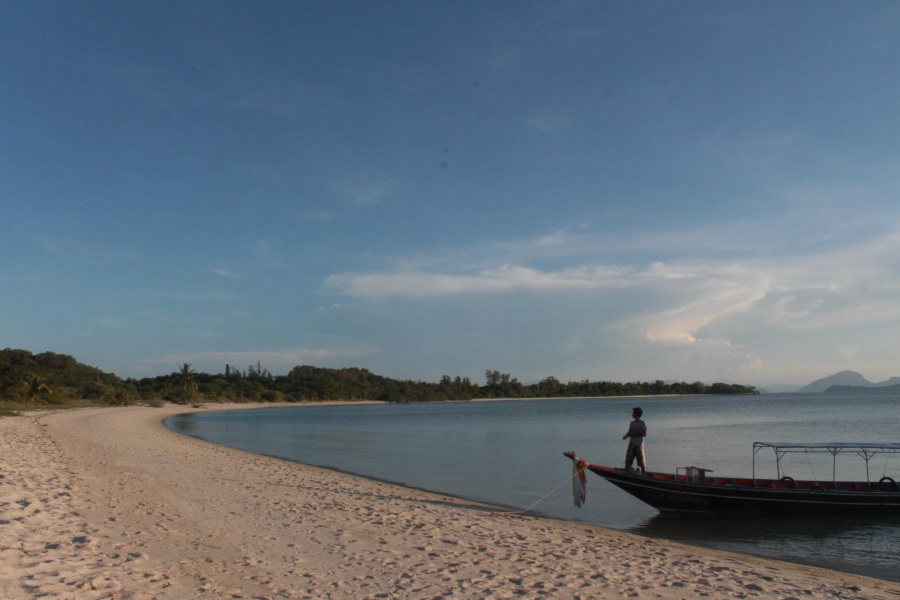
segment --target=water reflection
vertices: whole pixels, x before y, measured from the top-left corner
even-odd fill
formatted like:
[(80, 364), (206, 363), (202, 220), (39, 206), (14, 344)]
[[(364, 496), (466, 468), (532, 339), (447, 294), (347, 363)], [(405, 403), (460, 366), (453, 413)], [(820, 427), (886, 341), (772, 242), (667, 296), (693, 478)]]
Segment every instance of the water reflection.
[(196, 436), (198, 431), (198, 422), (194, 413), (178, 414), (168, 418), (164, 422), (166, 425), (174, 430), (187, 435)]
[[(900, 582), (896, 555), (885, 551), (886, 546), (893, 546), (900, 526), (900, 515), (866, 516), (832, 516), (786, 517), (709, 515), (688, 513), (674, 514), (660, 513), (630, 531), (649, 537), (679, 540), (685, 543), (718, 549), (759, 555), (794, 562), (828, 567), (849, 572)], [(810, 548), (815, 548), (815, 556), (810, 556)]]

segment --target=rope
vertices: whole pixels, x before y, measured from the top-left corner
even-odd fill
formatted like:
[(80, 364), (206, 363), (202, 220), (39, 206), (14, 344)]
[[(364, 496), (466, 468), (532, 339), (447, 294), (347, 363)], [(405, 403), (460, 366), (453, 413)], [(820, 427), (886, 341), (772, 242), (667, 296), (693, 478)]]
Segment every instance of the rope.
[(815, 484), (818, 484), (818, 480), (810, 458), (810, 454), (809, 452), (805, 452), (805, 453), (813, 480)]
[[(522, 517), (536, 506), (558, 491), (562, 487), (572, 482), (574, 478), (578, 476), (578, 470), (573, 475), (562, 482), (532, 504), (524, 509), (517, 511), (491, 512), (491, 515)], [(587, 462), (595, 463), (620, 443), (617, 442), (607, 448), (599, 455), (594, 459)]]
[(812, 460), (809, 456), (809, 451), (803, 453), (806, 454), (806, 461), (809, 465), (809, 472), (812, 473), (814, 485), (819, 485), (819, 479), (816, 475), (816, 471), (812, 465)]

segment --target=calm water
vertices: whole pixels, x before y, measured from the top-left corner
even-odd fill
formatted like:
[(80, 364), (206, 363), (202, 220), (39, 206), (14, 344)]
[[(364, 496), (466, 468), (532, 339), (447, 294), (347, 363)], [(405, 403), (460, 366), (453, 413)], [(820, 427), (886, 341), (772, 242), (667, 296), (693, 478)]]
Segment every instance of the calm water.
[[(753, 397), (710, 396), (675, 398), (635, 398), (337, 406), (290, 406), (247, 411), (215, 412), (171, 417), (166, 424), (175, 431), (240, 449), (513, 508), (557, 518), (582, 521), (650, 536), (824, 566), (900, 581), (900, 517), (872, 519), (827, 518), (739, 518), (663, 515), (590, 473), (586, 505), (579, 509), (573, 506), (570, 480), (573, 466), (561, 453), (570, 449), (591, 462), (616, 466), (624, 462), (625, 434), (633, 405), (641, 405), (650, 431), (646, 442), (649, 470), (670, 471), (690, 464), (711, 469), (719, 476), (747, 476), (751, 471), (752, 441), (788, 442), (900, 442), (900, 395), (857, 396), (784, 394)], [(786, 474), (796, 478), (831, 480), (831, 458), (815, 461), (798, 454), (782, 463)], [(900, 482), (900, 455), (872, 459), (869, 475), (876, 480), (885, 474)], [(866, 479), (863, 461), (850, 454), (838, 460), (838, 479)], [(774, 476), (774, 456), (762, 451), (757, 458), (757, 476)]]

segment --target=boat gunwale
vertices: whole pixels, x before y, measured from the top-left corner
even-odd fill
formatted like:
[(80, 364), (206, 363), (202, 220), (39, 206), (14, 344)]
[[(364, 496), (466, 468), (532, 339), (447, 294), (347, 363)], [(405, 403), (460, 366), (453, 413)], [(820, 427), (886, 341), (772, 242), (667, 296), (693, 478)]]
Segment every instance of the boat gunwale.
[[(762, 479), (715, 477), (700, 481), (691, 481), (687, 476), (668, 473), (632, 473), (620, 468), (588, 463), (585, 468), (606, 479), (623, 481), (635, 486), (653, 489), (664, 489), (668, 491), (679, 492), (678, 487), (686, 487), (693, 490), (752, 491), (766, 495), (786, 493), (801, 495), (815, 494), (832, 496), (836, 495), (848, 499), (855, 495), (863, 497), (882, 496), (889, 497), (900, 496), (900, 485), (894, 484), (895, 490), (883, 490), (880, 483), (857, 481), (846, 481), (834, 482), (838, 485), (852, 484), (869, 488), (852, 490), (836, 487), (828, 488), (822, 487), (823, 482), (811, 480), (792, 480), (797, 487), (787, 487), (782, 479)], [(732, 483), (725, 483), (721, 480), (727, 480)]]
[[(646, 472), (594, 464), (577, 458), (573, 450), (565, 453), (580, 471), (589, 470), (640, 500), (661, 511), (696, 512), (767, 513), (774, 512), (795, 513), (800, 510), (820, 512), (841, 510), (874, 512), (887, 511), (900, 512), (900, 486), (891, 477), (884, 477), (876, 483), (869, 481), (824, 482), (804, 480), (796, 481), (789, 477), (777, 478), (755, 478), (705, 477), (708, 470), (687, 466), (682, 473), (650, 472)], [(885, 483), (890, 484), (891, 490), (885, 489)]]

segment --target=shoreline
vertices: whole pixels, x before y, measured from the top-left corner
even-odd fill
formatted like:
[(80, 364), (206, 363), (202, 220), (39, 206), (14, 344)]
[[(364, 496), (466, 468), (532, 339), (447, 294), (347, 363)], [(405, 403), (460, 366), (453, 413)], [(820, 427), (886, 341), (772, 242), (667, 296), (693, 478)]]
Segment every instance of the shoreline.
[(101, 408), (50, 411), (0, 419), (0, 597), (13, 599), (34, 597), (159, 599), (178, 598), (492, 598), (525, 597), (607, 598), (770, 597), (895, 599), (900, 595), (900, 583), (688, 545), (579, 523), (531, 516), (520, 518), (496, 514), (497, 507), (231, 449), (167, 430), (161, 421), (170, 415), (208, 410), (258, 409), (280, 405), (238, 404), (195, 409), (188, 406)]
[[(490, 398), (475, 398), (468, 400), (459, 400), (458, 402), (503, 402), (508, 401), (555, 400), (618, 400), (630, 398), (638, 399), (657, 398), (668, 398), (697, 397), (706, 395), (704, 394), (642, 394), (640, 395), (623, 395), (601, 396), (568, 396), (536, 397), (518, 398), (512, 397)], [(456, 402), (458, 401), (444, 401), (447, 402)]]

